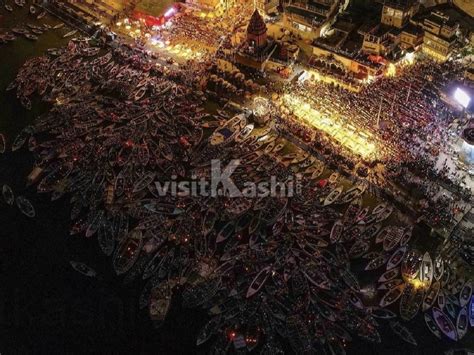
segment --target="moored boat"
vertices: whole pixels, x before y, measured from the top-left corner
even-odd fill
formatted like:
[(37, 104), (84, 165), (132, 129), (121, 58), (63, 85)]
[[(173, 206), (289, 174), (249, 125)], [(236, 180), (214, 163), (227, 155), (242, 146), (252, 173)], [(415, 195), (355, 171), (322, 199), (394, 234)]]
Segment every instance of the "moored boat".
[(435, 321), (438, 327), (445, 336), (454, 341), (457, 341), (457, 334), (455, 326), (453, 324), (449, 318), (449, 317), (444, 314), (439, 308), (433, 307), (432, 312), (434, 321)]
[(340, 238), (342, 234), (344, 227), (342, 220), (337, 220), (333, 225), (330, 234), (330, 239), (331, 243), (336, 243)]
[(438, 298), (438, 295), (440, 290), (440, 286), (441, 286), (439, 281), (435, 281), (431, 286), (431, 287), (426, 294), (424, 301), (423, 300), (422, 310), (425, 311), (427, 310), (434, 305)]
[(253, 280), (250, 285), (248, 289), (246, 294), (246, 298), (250, 298), (251, 297), (259, 291), (263, 286), (270, 275), (271, 273), (272, 268), (271, 266), (267, 266), (261, 270)]
[(328, 206), (334, 203), (339, 197), (342, 193), (343, 191), (343, 187), (341, 186), (334, 188), (326, 197), (323, 201), (323, 206)]
[(397, 315), (393, 312), (387, 309), (381, 308), (372, 308), (371, 307), (370, 312), (375, 318), (386, 319), (392, 319), (396, 317)]
[(402, 246), (394, 252), (390, 258), (387, 263), (387, 271), (396, 267), (402, 262), (404, 257), (405, 257), (407, 250), (407, 246)]
[(443, 275), (444, 271), (444, 262), (441, 256), (437, 256), (435, 260), (434, 265), (433, 276), (435, 280), (439, 281)]
[(399, 229), (391, 228), (387, 234), (386, 235), (383, 241), (383, 249), (386, 251), (390, 251), (392, 250), (399, 245), (400, 240), (402, 236), (401, 232)]
[(18, 196), (16, 199), (16, 204), (17, 206), (23, 214), (30, 218), (31, 218), (35, 217), (36, 213), (34, 208), (30, 201), (23, 196)]
[(463, 307), (469, 303), (473, 290), (472, 285), (470, 281), (467, 281), (461, 290), (459, 294), (459, 303), (460, 307)]
[(63, 38), (67, 38), (72, 36), (76, 34), (79, 31), (77, 30), (72, 30), (68, 32), (64, 35), (63, 34)]
[(412, 333), (404, 326), (399, 322), (397, 321), (390, 321), (390, 326), (394, 332), (395, 333), (403, 340), (406, 342), (416, 346), (417, 342)]
[(396, 287), (404, 282), (402, 279), (393, 279), (386, 282), (385, 282), (378, 286), (378, 290), (390, 290)]
[(474, 327), (474, 295), (472, 295), (469, 303), (468, 308), (469, 322), (471, 327)]
[(380, 307), (384, 308), (393, 303), (397, 301), (401, 296), (405, 288), (405, 284), (400, 284), (387, 292), (383, 297), (380, 302)]
[(214, 146), (226, 144), (234, 140), (236, 136), (240, 133), (245, 126), (246, 126), (247, 122), (245, 115), (241, 114), (236, 116), (225, 122), (223, 126), (217, 128), (210, 137), (209, 140), (210, 144)]
[(437, 337), (437, 338), (441, 339), (442, 335), (436, 323), (433, 319), (429, 314), (430, 313), (424, 313), (424, 319), (427, 326), (431, 333)]
[(468, 316), (468, 312), (466, 307), (462, 307), (458, 314), (457, 318), (456, 323), (457, 334), (458, 340), (462, 339), (467, 333), (469, 325)]
[(379, 268), (384, 265), (387, 261), (388, 257), (384, 254), (381, 255), (373, 259), (369, 262), (365, 268), (366, 271), (370, 270), (374, 270)]
[(420, 267), (419, 277), (425, 286), (425, 287), (429, 287), (430, 286), (433, 279), (433, 265), (432, 260), (428, 252), (426, 252), (423, 256), (422, 261)]
[(6, 204), (7, 203), (9, 205), (13, 205), (15, 199), (13, 191), (9, 185), (4, 184), (2, 188), (2, 196)]
[(382, 274), (378, 280), (378, 282), (384, 282), (389, 281), (393, 279), (399, 275), (400, 271), (398, 268), (392, 268)]
[(97, 275), (96, 271), (92, 269), (92, 268), (85, 264), (80, 262), (74, 261), (71, 260), (70, 263), (73, 269), (82, 274), (89, 277), (94, 277)]
[(220, 243), (227, 240), (231, 235), (234, 235), (235, 231), (235, 225), (233, 221), (230, 221), (222, 227), (218, 234), (216, 239), (216, 243)]
[(4, 136), (1, 132), (0, 134), (0, 154), (1, 154), (5, 153), (6, 149), (6, 141)]
[(138, 258), (143, 242), (142, 234), (141, 230), (134, 229), (126, 236), (122, 242), (118, 247), (114, 254), (113, 262), (113, 266), (117, 275), (123, 274), (129, 270), (134, 264)]

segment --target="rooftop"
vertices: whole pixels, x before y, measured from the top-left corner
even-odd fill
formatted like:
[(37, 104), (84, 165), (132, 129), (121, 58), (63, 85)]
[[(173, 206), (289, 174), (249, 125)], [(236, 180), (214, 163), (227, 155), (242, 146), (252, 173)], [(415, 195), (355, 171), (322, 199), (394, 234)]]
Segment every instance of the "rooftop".
[(261, 35), (267, 32), (267, 28), (265, 23), (261, 15), (260, 14), (256, 8), (250, 19), (249, 24), (247, 28), (247, 33), (248, 33), (256, 35)]

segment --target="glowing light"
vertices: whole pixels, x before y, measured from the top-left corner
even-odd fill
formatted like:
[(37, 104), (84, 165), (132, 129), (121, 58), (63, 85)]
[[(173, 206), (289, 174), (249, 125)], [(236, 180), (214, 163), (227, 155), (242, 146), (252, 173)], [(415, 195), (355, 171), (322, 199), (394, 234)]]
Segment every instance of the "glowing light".
[(406, 54), (404, 58), (406, 62), (410, 63), (408, 64), (413, 64), (415, 60), (415, 54), (414, 52), (410, 52)]
[(396, 75), (396, 68), (394, 64), (392, 63), (391, 62), (388, 66), (386, 74), (386, 76), (391, 77), (397, 76)]
[(344, 147), (356, 154), (360, 155), (365, 159), (374, 159), (381, 155), (380, 149), (377, 149), (376, 145), (368, 139), (374, 139), (371, 133), (348, 125), (339, 120), (335, 117), (324, 115), (316, 109), (312, 108), (310, 104), (299, 97), (289, 94), (285, 94), (283, 98), (285, 105), (300, 119), (304, 121), (308, 124), (326, 133)]
[(169, 17), (170, 17), (176, 13), (176, 9), (173, 7), (171, 7), (171, 8), (167, 10), (164, 14), (164, 16), (168, 18)]
[(462, 107), (466, 108), (469, 106), (471, 99), (469, 95), (463, 90), (459, 88), (457, 88), (454, 94), (454, 98)]

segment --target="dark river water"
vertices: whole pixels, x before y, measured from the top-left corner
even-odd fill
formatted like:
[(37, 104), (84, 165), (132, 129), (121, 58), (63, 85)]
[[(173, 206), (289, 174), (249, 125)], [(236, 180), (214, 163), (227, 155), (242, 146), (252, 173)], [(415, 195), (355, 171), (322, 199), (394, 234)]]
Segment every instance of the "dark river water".
[[(207, 349), (198, 349), (194, 346), (197, 333), (206, 320), (206, 314), (198, 310), (181, 310), (180, 297), (176, 297), (166, 321), (161, 330), (154, 329), (146, 314), (138, 309), (137, 300), (143, 285), (139, 282), (124, 286), (121, 279), (116, 277), (109, 258), (105, 257), (100, 251), (95, 238), (89, 239), (68, 235), (70, 207), (66, 198), (52, 203), (44, 197), (34, 195), (34, 190), (25, 188), (25, 177), (29, 172), (33, 162), (28, 153), (23, 151), (19, 153), (6, 153), (0, 157), (0, 185), (9, 184), (16, 193), (21, 193), (34, 200), (38, 217), (29, 220), (15, 208), (0, 204), (0, 354), (35, 353), (127, 353), (188, 354), (205, 353)], [(31, 112), (24, 110), (12, 93), (5, 94), (5, 89), (25, 60), (43, 53), (47, 48), (58, 47), (68, 42), (61, 36), (70, 30), (66, 27), (59, 30), (51, 30), (40, 36), (38, 41), (34, 42), (21, 38), (12, 43), (0, 46), (0, 130), (10, 144), (17, 133), (48, 107), (36, 101)], [(420, 344), (417, 348), (405, 343), (390, 331), (388, 325), (381, 322), (382, 345), (375, 345), (354, 341), (347, 350), (351, 354), (438, 354), (454, 346), (446, 341), (441, 341), (431, 336), (423, 321), (419, 317), (408, 324)], [(0, 10), (0, 30), (21, 24), (38, 22), (25, 10), (19, 10), (16, 6), (13, 14), (6, 12), (2, 6)], [(99, 278), (87, 278), (76, 272), (69, 265), (70, 260), (82, 261), (94, 268), (99, 274)], [(432, 241), (422, 241), (427, 236), (420, 234), (417, 238), (423, 248), (433, 247)], [(55, 25), (58, 21), (47, 16), (41, 21)], [(374, 275), (360, 275), (362, 280), (374, 279)]]

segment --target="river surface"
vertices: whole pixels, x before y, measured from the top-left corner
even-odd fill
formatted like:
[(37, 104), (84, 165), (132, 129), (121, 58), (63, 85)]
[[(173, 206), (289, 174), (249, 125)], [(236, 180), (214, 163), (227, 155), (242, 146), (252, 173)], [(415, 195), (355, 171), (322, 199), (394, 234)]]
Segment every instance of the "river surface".
[[(159, 330), (154, 329), (146, 314), (138, 310), (137, 300), (143, 285), (139, 281), (125, 286), (114, 274), (110, 260), (101, 253), (94, 237), (89, 239), (68, 235), (70, 206), (65, 198), (51, 204), (45, 197), (35, 197), (33, 189), (25, 189), (23, 180), (31, 168), (32, 160), (27, 152), (9, 153), (0, 157), (0, 184), (8, 183), (14, 190), (34, 199), (38, 217), (31, 220), (24, 216), (15, 208), (0, 204), (0, 325), (0, 353), (81, 353), (85, 352), (120, 353), (191, 354), (202, 353), (207, 349), (196, 349), (194, 345), (197, 333), (206, 320), (206, 315), (198, 310), (181, 310), (179, 295), (173, 304), (164, 326)], [(0, 130), (10, 144), (17, 133), (48, 108), (44, 103), (35, 102), (31, 111), (23, 109), (12, 93), (5, 94), (5, 88), (15, 76), (20, 66), (29, 58), (40, 55), (48, 48), (66, 45), (68, 40), (61, 37), (71, 29), (65, 27), (59, 30), (49, 30), (35, 42), (22, 38), (0, 47)], [(436, 339), (431, 335), (421, 319), (417, 318), (407, 324), (419, 342), (418, 348), (408, 345), (390, 331), (388, 325), (382, 323), (381, 332), (383, 344), (375, 345), (354, 341), (347, 350), (349, 354), (439, 354), (453, 346), (449, 342)], [(4, 29), (27, 23), (38, 23), (25, 9), (19, 10), (16, 6), (13, 14), (7, 13), (2, 6), (0, 10), (0, 28)], [(70, 260), (82, 261), (93, 267), (99, 274), (99, 278), (87, 278), (76, 272), (69, 265)], [(421, 250), (433, 249), (438, 241), (430, 240), (425, 232), (417, 230), (414, 241)], [(359, 272), (362, 285), (374, 279), (375, 275)], [(40, 23), (57, 24), (59, 20), (46, 16)], [(354, 265), (356, 270), (364, 268)]]

